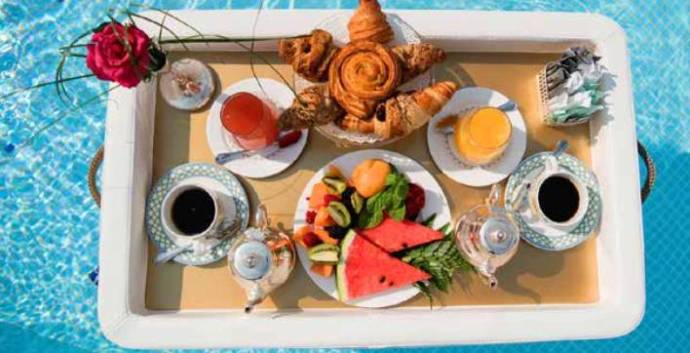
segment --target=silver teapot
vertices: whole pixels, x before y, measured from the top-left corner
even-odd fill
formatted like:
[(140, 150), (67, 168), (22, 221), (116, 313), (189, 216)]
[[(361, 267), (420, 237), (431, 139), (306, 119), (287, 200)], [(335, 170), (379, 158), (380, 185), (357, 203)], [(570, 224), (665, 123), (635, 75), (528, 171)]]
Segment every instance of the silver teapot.
[(233, 241), (233, 244), (228, 254), (228, 265), (233, 276), (238, 283), (245, 291), (247, 295), (247, 302), (245, 306), (245, 313), (250, 313), (255, 306), (263, 301), (269, 293), (277, 288), (287, 280), (295, 265), (295, 248), (290, 238), (286, 235), (270, 229), (270, 220), (265, 206), (260, 204), (255, 217), (255, 226), (247, 229)]
[(484, 277), (492, 288), (496, 288), (498, 284), (495, 274), (496, 270), (510, 260), (517, 251), (520, 238), (520, 232), (511, 212), (500, 206), (498, 201), (501, 195), (501, 185), (495, 184), (492, 188), (489, 196), (483, 204), (474, 207), (462, 215), (458, 221), (455, 232), (456, 245), (465, 259), (476, 268), (479, 274)]

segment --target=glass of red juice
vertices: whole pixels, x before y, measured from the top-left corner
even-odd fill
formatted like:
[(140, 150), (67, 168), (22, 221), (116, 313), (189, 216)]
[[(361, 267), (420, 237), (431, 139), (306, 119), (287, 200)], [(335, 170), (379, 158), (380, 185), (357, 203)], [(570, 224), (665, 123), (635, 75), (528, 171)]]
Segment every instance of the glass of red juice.
[(257, 150), (268, 146), (274, 142), (277, 138), (279, 133), (278, 124), (278, 115), (276, 110), (272, 103), (251, 93), (245, 92), (240, 92), (231, 96), (224, 101), (221, 111), (221, 121), (223, 126), (235, 139), (242, 148), (249, 150)]

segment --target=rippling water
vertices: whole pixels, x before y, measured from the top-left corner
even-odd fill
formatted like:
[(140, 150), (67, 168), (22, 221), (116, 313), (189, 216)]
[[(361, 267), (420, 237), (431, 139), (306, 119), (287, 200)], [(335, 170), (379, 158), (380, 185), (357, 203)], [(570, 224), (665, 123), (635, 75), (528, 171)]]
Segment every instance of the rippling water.
[[(70, 112), (57, 99), (53, 88), (18, 94), (0, 102), (0, 146), (25, 140), (38, 128), (50, 120), (60, 117), (66, 118), (11, 156), (0, 153), (0, 344), (0, 351), (29, 352), (120, 351), (100, 335), (96, 315), (96, 289), (86, 277), (97, 264), (98, 210), (89, 197), (85, 181), (89, 159), (103, 141), (104, 101)], [(501, 349), (520, 351), (546, 350), (637, 351), (641, 350), (680, 351), (690, 346), (690, 277), (687, 272), (690, 267), (690, 219), (690, 194), (687, 190), (687, 181), (690, 177), (690, 41), (690, 2), (682, 0), (649, 1), (645, 0), (552, 0), (520, 1), (516, 0), (430, 1), (428, 6), (417, 0), (383, 0), (384, 6), (391, 8), (486, 9), (596, 12), (612, 17), (627, 30), (632, 61), (638, 133), (657, 161), (660, 175), (657, 188), (645, 208), (648, 313), (639, 329), (626, 337), (608, 341), (551, 343), (507, 346), (467, 347), (465, 351), (497, 351)], [(0, 0), (0, 96), (17, 88), (51, 79), (58, 60), (56, 49), (83, 31), (100, 23), (107, 9), (118, 1), (50, 1)], [(164, 0), (145, 3), (169, 9), (188, 8), (210, 9), (255, 7), (257, 1)], [(353, 7), (357, 1), (267, 0), (269, 7), (287, 8)], [(81, 97), (90, 97), (104, 90), (107, 86), (92, 79), (69, 84), (70, 91)], [(78, 65), (70, 65), (66, 72), (75, 74), (84, 69)], [(428, 352), (450, 352), (442, 348), (430, 348)]]

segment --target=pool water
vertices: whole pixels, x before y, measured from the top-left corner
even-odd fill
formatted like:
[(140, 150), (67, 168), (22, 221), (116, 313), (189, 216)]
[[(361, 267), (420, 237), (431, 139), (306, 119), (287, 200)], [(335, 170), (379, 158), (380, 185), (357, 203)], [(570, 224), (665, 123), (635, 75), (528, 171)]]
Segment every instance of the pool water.
[[(90, 198), (85, 182), (90, 158), (103, 142), (105, 102), (101, 101), (83, 108), (69, 111), (58, 101), (53, 87), (20, 94), (0, 101), (0, 146), (25, 140), (37, 129), (50, 120), (67, 115), (64, 120), (10, 155), (0, 152), (0, 352), (123, 352), (100, 334), (96, 314), (96, 287), (88, 280), (88, 274), (97, 264), (98, 230), (98, 209)], [(647, 292), (647, 313), (638, 329), (625, 337), (609, 340), (464, 347), (465, 352), (597, 351), (626, 352), (655, 351), (685, 351), (690, 344), (690, 194), (690, 103), (690, 0), (649, 0), (496, 0), (454, 1), (382, 0), (386, 8), (414, 8), (588, 12), (604, 14), (616, 20), (627, 32), (632, 63), (638, 134), (656, 160), (659, 176), (657, 185), (644, 209)], [(0, 96), (16, 88), (50, 80), (58, 59), (57, 48), (103, 20), (107, 9), (118, 1), (64, 0), (0, 0)], [(144, 2), (168, 9), (191, 8), (207, 9), (256, 7), (257, 0), (162, 0)], [(267, 6), (281, 8), (353, 8), (357, 0), (326, 1), (318, 0), (269, 0)], [(89, 97), (106, 89), (106, 84), (93, 80), (85, 80), (68, 85), (75, 95)], [(452, 348), (433, 347), (425, 352), (451, 352)], [(68, 66), (67, 73), (77, 73), (79, 66)]]

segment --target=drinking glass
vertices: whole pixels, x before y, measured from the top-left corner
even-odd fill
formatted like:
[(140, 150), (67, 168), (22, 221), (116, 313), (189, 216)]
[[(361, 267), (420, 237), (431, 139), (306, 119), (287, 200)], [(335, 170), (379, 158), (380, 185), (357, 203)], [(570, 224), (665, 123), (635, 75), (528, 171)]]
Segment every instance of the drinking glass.
[(242, 148), (249, 150), (258, 150), (268, 146), (275, 142), (279, 134), (278, 123), (278, 116), (276, 108), (268, 99), (246, 92), (241, 92), (228, 97), (223, 104), (221, 111), (221, 120), (224, 127), (235, 139)]

